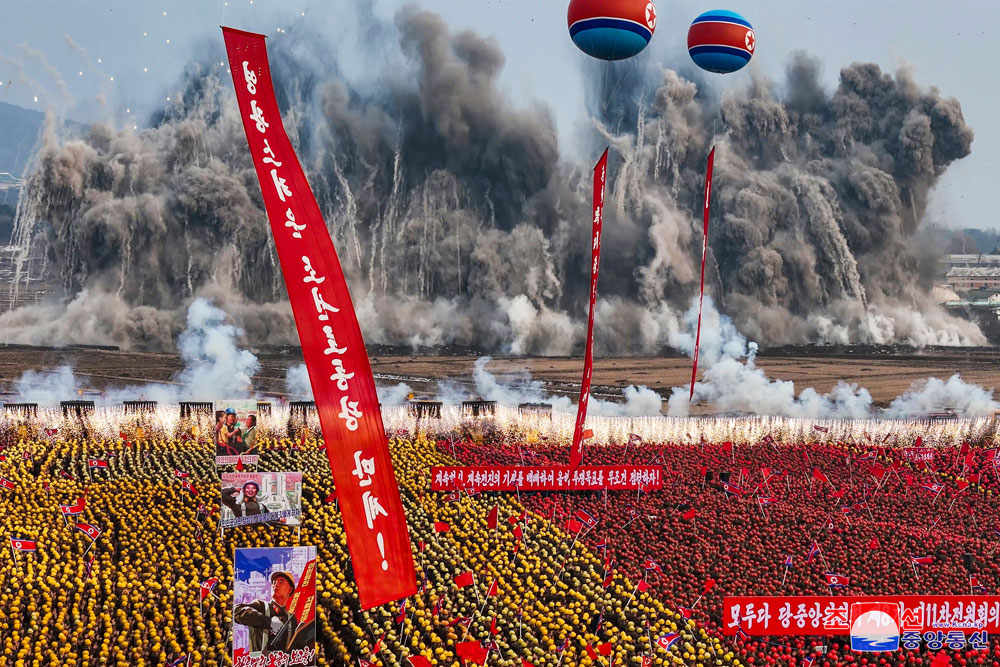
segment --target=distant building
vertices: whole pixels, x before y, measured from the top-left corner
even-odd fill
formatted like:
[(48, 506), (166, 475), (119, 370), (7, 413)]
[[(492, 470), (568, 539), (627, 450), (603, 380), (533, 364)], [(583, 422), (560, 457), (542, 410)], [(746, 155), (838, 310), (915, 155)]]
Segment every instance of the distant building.
[(942, 264), (946, 267), (945, 270), (948, 271), (953, 268), (1000, 267), (1000, 254), (949, 254), (940, 260)]
[[(970, 267), (960, 266), (953, 266), (946, 274), (945, 283), (955, 291), (960, 293), (983, 289), (988, 290), (1000, 290), (1000, 264), (993, 266), (986, 266), (982, 265)], [(991, 255), (990, 257), (996, 257), (1000, 260), (1000, 255)]]

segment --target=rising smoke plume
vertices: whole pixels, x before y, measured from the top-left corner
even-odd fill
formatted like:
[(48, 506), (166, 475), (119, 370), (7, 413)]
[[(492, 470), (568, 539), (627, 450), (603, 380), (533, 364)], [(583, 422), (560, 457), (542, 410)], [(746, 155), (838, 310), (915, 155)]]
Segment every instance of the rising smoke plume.
[[(168, 383), (158, 382), (139, 385), (109, 386), (94, 402), (99, 405), (115, 406), (126, 400), (148, 400), (171, 405), (183, 401), (213, 401), (254, 396), (252, 378), (261, 368), (255, 355), (239, 346), (237, 340), (243, 331), (226, 322), (226, 314), (207, 300), (198, 297), (190, 304), (185, 317), (185, 326), (176, 343), (184, 368)], [(42, 406), (54, 406), (75, 396), (86, 387), (86, 382), (76, 376), (69, 365), (42, 371), (28, 370), (15, 380), (12, 388), (19, 401), (37, 403)]]
[[(950, 163), (969, 154), (973, 135), (957, 102), (917, 85), (910, 73), (887, 74), (871, 63), (846, 66), (832, 94), (820, 86), (817, 62), (802, 54), (793, 56), (783, 88), (758, 80), (720, 100), (671, 69), (661, 69), (648, 59), (621, 66), (639, 69), (594, 118), (589, 134), (595, 157), (605, 142), (611, 145), (597, 332), (597, 353), (653, 353), (687, 333), (682, 316), (697, 289), (701, 195), (706, 154), (713, 143), (718, 146), (707, 288), (739, 332), (764, 345), (805, 342), (980, 344), (985, 340), (976, 325), (950, 317), (927, 298), (934, 264), (912, 244), (933, 185)], [(302, 54), (325, 51), (325, 41), (303, 26), (294, 29), (296, 50), (277, 42), (271, 57), (281, 108), (340, 254), (367, 342), (434, 346), (455, 343), (516, 354), (569, 354), (582, 340), (587, 294), (590, 166), (562, 156), (553, 119), (546, 109), (509, 100), (497, 84), (505, 56), (493, 41), (467, 32), (453, 34), (437, 15), (408, 8), (370, 34), (386, 41), (383, 70), (361, 85)], [(140, 132), (97, 123), (81, 138), (63, 139), (49, 131), (19, 206), (16, 236), (25, 262), (30, 243), (45, 243), (49, 269), (66, 289), (66, 304), (32, 306), (0, 315), (8, 341), (38, 343), (96, 342), (151, 349), (172, 349), (190, 301), (201, 295), (217, 302), (255, 344), (298, 342), (228, 75), (207, 64), (220, 60), (213, 54), (185, 71), (181, 93)]]

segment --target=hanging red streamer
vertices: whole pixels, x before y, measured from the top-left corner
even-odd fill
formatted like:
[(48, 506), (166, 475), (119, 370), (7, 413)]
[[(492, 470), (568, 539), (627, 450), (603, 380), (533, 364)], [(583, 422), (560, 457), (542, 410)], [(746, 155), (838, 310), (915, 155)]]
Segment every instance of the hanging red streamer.
[(314, 196), (285, 131), (274, 94), (263, 35), (223, 28), (238, 104), (263, 197), (313, 392), (342, 516), (362, 608), (367, 609), (414, 594), (417, 588), (405, 517), (383, 427), (374, 380), (361, 331), (339, 260)]
[(709, 228), (711, 190), (715, 148), (713, 146), (708, 157), (705, 182), (703, 210), (703, 250), (701, 264), (700, 294), (695, 346), (693, 356), (693, 364), (689, 397), (689, 401), (693, 399), (694, 388), (697, 372), (704, 292), (705, 278), (705, 268), (707, 253), (707, 243)]
[(582, 444), (584, 437), (584, 424), (586, 420), (588, 403), (591, 384), (593, 336), (600, 253), (600, 244), (603, 216), (604, 193), (608, 152), (607, 147), (594, 168), (593, 197), (593, 220), (591, 278), (588, 327), (585, 354), (585, 363), (570, 459), (570, 467), (578, 467), (582, 460)]

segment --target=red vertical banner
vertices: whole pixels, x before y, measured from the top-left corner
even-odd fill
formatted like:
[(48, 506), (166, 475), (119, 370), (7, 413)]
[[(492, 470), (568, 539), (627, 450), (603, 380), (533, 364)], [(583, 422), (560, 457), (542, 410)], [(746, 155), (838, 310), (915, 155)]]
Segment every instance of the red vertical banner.
[(700, 293), (696, 337), (693, 356), (693, 363), (689, 397), (689, 401), (693, 398), (694, 384), (696, 379), (700, 340), (700, 336), (704, 291), (704, 278), (707, 253), (707, 242), (709, 227), (710, 206), (712, 179), (714, 159), (714, 145), (708, 157), (705, 182), (703, 212), (703, 250), (701, 264)]
[(578, 467), (582, 460), (582, 446), (592, 374), (592, 360), (593, 336), (600, 257), (600, 245), (603, 217), (604, 194), (608, 152), (607, 147), (594, 168), (593, 195), (593, 220), (591, 276), (588, 326), (585, 353), (585, 363), (570, 459), (570, 467)]
[(405, 517), (385, 435), (374, 380), (361, 331), (339, 260), (318, 206), (283, 126), (273, 89), (264, 36), (223, 27), (223, 32), (241, 116), (263, 196), (310, 380), (338, 498), (362, 608), (367, 609), (416, 593), (416, 580)]

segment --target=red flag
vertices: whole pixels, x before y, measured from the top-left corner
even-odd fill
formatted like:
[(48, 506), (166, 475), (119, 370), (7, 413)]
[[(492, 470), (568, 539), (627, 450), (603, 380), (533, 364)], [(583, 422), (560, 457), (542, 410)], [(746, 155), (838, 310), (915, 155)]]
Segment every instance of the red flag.
[(60, 505), (60, 511), (64, 516), (80, 514), (84, 511), (85, 505), (85, 498), (81, 497), (72, 505)]
[(941, 651), (934, 655), (931, 661), (931, 667), (949, 667), (952, 663), (951, 656), (945, 651)]
[(243, 464), (241, 455), (239, 455), (235, 467), (236, 472), (241, 472), (245, 469)]
[(872, 538), (868, 545), (868, 549), (870, 550), (874, 550), (879, 548), (879, 543), (877, 538)]
[(828, 572), (824, 574), (828, 586), (833, 587), (845, 587), (849, 585), (850, 579), (848, 576), (842, 575), (835, 573)]
[(496, 618), (494, 615), (491, 620), (490, 629), (490, 634), (493, 636), (497, 636), (499, 633), (496, 623)]
[(822, 471), (815, 467), (812, 473), (813, 478), (823, 483), (828, 483), (829, 485), (830, 481), (826, 475)]
[(714, 149), (713, 145), (707, 160), (704, 191), (703, 208), (703, 248), (701, 268), (699, 306), (695, 345), (693, 352), (693, 361), (689, 397), (690, 402), (693, 398), (694, 386), (697, 374), (698, 355), (700, 346), (700, 333), (703, 307), (704, 285), (704, 276), (707, 253), (707, 243), (709, 228), (710, 206), (712, 179), (714, 160)]
[(706, 580), (702, 595), (705, 595), (713, 589), (716, 584), (716, 580), (712, 578)]
[(429, 659), (422, 655), (413, 655), (407, 657), (407, 659), (413, 667), (432, 667), (433, 663)]
[(960, 492), (965, 490), (965, 489), (969, 487), (970, 483), (969, 481), (962, 480), (958, 480), (957, 479), (956, 484)]
[(336, 490), (332, 492), (325, 498), (324, 503), (328, 504), (331, 503), (335, 502), (337, 497)]
[[(282, 124), (269, 69), (264, 36), (227, 28), (223, 31), (238, 104), (252, 158), (254, 162), (305, 361), (309, 374), (331, 471), (339, 495), (342, 517), (362, 610), (412, 595), (417, 591), (415, 571), (403, 507), (387, 443), (369, 359), (342, 268), (318, 206)], [(332, 365), (328, 355), (333, 348), (339, 350)]]
[(846, 492), (846, 489), (840, 489), (840, 490), (833, 492), (831, 492), (831, 497), (835, 499), (842, 499)]
[(522, 526), (518, 525), (514, 527), (512, 532), (513, 536), (519, 541), (523, 539), (523, 531)]
[(494, 505), (494, 506), (490, 511), (487, 518), (488, 529), (492, 530), (496, 530), (498, 527), (498, 505)]
[(730, 441), (727, 441), (723, 442), (723, 452), (727, 454), (732, 453), (733, 449), (733, 443)]
[(383, 633), (376, 642), (372, 650), (372, 655), (378, 654), (382, 643), (387, 633), (383, 632)]
[(588, 656), (592, 661), (596, 661), (599, 659), (597, 653), (590, 644), (587, 644), (585, 648), (586, 648), (586, 652)]
[(968, 474), (968, 480), (972, 483), (978, 484), (981, 480), (981, 474), (979, 473)]
[(29, 540), (22, 538), (10, 538), (11, 547), (16, 551), (34, 552), (37, 551), (37, 544), (35, 540)]
[[(585, 352), (584, 369), (575, 427), (570, 456), (570, 467), (578, 467), (582, 460), (582, 443), (584, 439), (584, 424), (587, 414), (587, 407), (590, 393), (592, 370), (593, 335), (600, 256), (600, 248), (603, 216), (604, 194), (607, 166), (608, 149), (606, 149), (594, 167), (593, 192), (593, 224), (591, 250), (592, 250), (589, 312), (587, 336), (585, 344)], [(592, 431), (589, 437), (594, 437)]]
[(640, 580), (637, 586), (637, 590), (640, 592), (644, 592), (648, 590), (649, 586), (648, 582), (644, 580)]
[(511, 516), (507, 518), (508, 523), (512, 525), (525, 520), (527, 515), (527, 511), (523, 510), (520, 514)]
[(434, 529), (435, 533), (445, 533), (450, 531), (450, 525), (445, 522), (434, 522)]
[(521, 658), (522, 666), (523, 667), (535, 667), (535, 665), (534, 665), (523, 658)]
[(210, 578), (200, 584), (200, 600), (202, 601), (211, 594), (214, 589), (218, 583), (218, 578)]
[(469, 642), (461, 642), (456, 645), (456, 653), (459, 658), (473, 663), (480, 664), (485, 663), (489, 651), (485, 648), (477, 641), (471, 641)]
[(695, 508), (692, 507), (681, 516), (686, 520), (690, 520), (694, 519), (697, 514)]
[(470, 571), (458, 575), (454, 577), (454, 582), (457, 587), (461, 589), (474, 584), (474, 574)]
[(86, 523), (75, 523), (75, 527), (93, 540), (96, 540), (102, 532), (100, 528)]
[(497, 581), (498, 580), (494, 579), (489, 588), (487, 593), (487, 597), (497, 596), (498, 592), (498, 586)]

